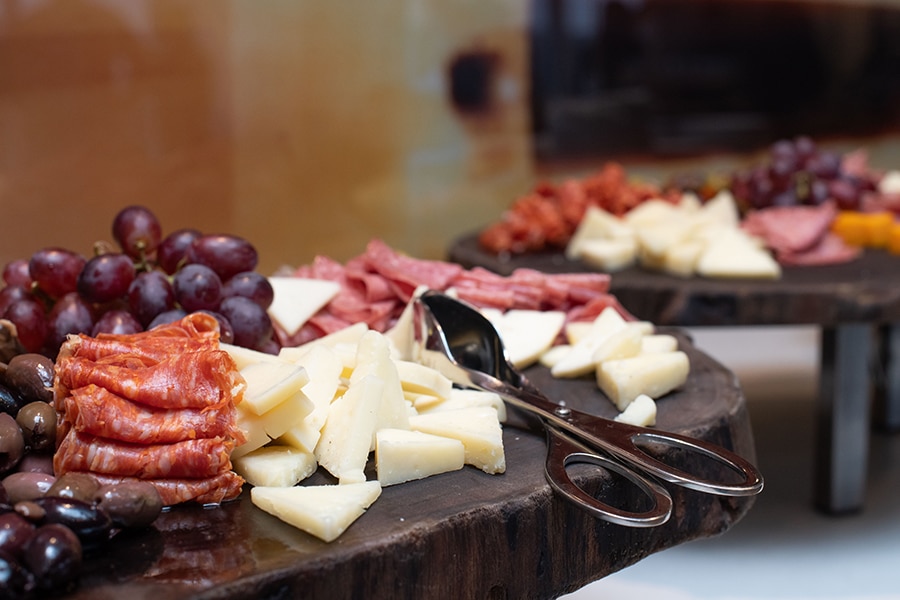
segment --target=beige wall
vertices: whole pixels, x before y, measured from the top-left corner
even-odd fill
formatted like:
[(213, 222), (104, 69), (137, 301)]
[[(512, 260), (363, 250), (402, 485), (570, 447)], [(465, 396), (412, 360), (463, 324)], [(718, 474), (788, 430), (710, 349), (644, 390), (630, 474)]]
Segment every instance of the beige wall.
[[(3, 263), (44, 246), (58, 245), (89, 253), (94, 240), (110, 238), (109, 226), (118, 208), (135, 202), (155, 209), (167, 231), (186, 226), (243, 234), (259, 248), (264, 273), (283, 263), (302, 264), (319, 252), (344, 260), (362, 251), (369, 238), (378, 237), (411, 254), (439, 258), (450, 239), (493, 219), (532, 180), (527, 115), (526, 2), (321, 1), (301, 1), (13, 0), (0, 5), (0, 259)], [(447, 103), (446, 67), (453, 56), (476, 47), (499, 56), (495, 111), (477, 118), (460, 116)]]

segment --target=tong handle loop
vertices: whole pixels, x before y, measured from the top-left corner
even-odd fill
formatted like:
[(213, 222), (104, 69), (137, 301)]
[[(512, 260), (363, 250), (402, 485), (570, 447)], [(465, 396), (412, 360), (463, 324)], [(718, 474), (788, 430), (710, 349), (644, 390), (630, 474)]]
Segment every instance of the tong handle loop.
[[(595, 453), (555, 427), (548, 424), (546, 428), (548, 443), (548, 451), (545, 467), (545, 473), (548, 481), (553, 489), (579, 507), (596, 517), (609, 522), (632, 527), (653, 527), (665, 523), (670, 517), (672, 510), (672, 499), (668, 492), (658, 483), (642, 476), (626, 466)], [(651, 499), (652, 505), (647, 511), (641, 512), (628, 511), (611, 506), (599, 500), (578, 486), (571, 478), (567, 470), (568, 465), (578, 463), (591, 464), (624, 477)]]

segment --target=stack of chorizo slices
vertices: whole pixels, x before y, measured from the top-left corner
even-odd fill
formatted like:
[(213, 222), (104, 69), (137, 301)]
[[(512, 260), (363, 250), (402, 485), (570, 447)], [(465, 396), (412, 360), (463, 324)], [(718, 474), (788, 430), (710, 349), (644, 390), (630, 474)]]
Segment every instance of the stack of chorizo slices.
[(245, 440), (237, 425), (235, 404), (241, 400), (246, 384), (229, 354), (219, 347), (219, 328), (214, 316), (196, 312), (176, 322), (143, 333), (124, 335), (102, 334), (97, 336), (73, 335), (64, 343), (56, 362), (54, 403), (60, 417), (54, 467), (57, 476), (67, 472), (89, 472), (103, 483), (135, 479), (151, 482), (158, 490), (166, 506), (189, 501), (214, 505), (239, 496), (244, 480), (232, 471), (230, 452)]

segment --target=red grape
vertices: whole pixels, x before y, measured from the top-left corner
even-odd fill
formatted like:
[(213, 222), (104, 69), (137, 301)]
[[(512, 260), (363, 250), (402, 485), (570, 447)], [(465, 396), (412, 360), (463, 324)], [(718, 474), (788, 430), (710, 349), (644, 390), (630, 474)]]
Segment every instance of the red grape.
[(113, 237), (120, 246), (125, 254), (135, 259), (151, 254), (159, 245), (161, 238), (161, 226), (155, 215), (147, 208), (140, 206), (130, 206), (121, 210), (114, 219), (112, 226)]
[(258, 261), (258, 255), (256, 249), (245, 239), (231, 235), (203, 235), (192, 242), (187, 251), (186, 257), (189, 263), (202, 264), (212, 269), (224, 281), (241, 272), (254, 270)]
[(31, 286), (32, 280), (29, 271), (29, 261), (24, 259), (15, 259), (4, 266), (2, 277), (4, 282), (8, 285), (17, 285), (27, 288)]
[(185, 266), (174, 275), (173, 282), (173, 287), (176, 300), (186, 312), (191, 312), (202, 310), (217, 310), (222, 298), (222, 284), (218, 275), (209, 267), (199, 264), (190, 264)]
[(0, 314), (3, 314), (12, 303), (19, 300), (28, 299), (34, 299), (33, 295), (24, 287), (17, 285), (9, 285), (0, 290)]
[(127, 294), (130, 310), (141, 324), (146, 327), (159, 314), (175, 307), (175, 296), (170, 281), (162, 271), (155, 270), (138, 274), (130, 286)]
[(187, 314), (185, 310), (179, 308), (175, 308), (159, 314), (151, 322), (147, 327), (147, 331), (160, 325), (172, 323), (182, 318)]
[(85, 265), (80, 274), (77, 281), (77, 291), (87, 301), (97, 303), (105, 303), (125, 296), (135, 276), (135, 268), (131, 258), (125, 254), (111, 253), (92, 257)]
[(156, 261), (159, 267), (166, 273), (171, 275), (175, 273), (181, 265), (180, 263), (184, 260), (188, 249), (194, 240), (201, 237), (202, 233), (195, 229), (186, 228), (174, 231), (165, 237), (157, 248)]
[(274, 291), (267, 277), (254, 271), (247, 271), (235, 275), (226, 282), (223, 287), (223, 297), (241, 296), (251, 299), (265, 309), (270, 306), (274, 298)]
[(48, 314), (48, 325), (47, 348), (48, 355), (55, 356), (58, 352), (61, 345), (69, 334), (91, 334), (95, 320), (91, 306), (74, 291), (59, 299)]
[(221, 343), (234, 344), (234, 331), (229, 321), (220, 312), (204, 310), (203, 311), (199, 311), (213, 316), (218, 321), (219, 327), (219, 339)]
[(78, 276), (86, 262), (84, 257), (74, 252), (60, 248), (46, 248), (36, 252), (29, 261), (29, 273), (33, 281), (37, 283), (40, 289), (53, 298), (59, 298), (68, 293), (76, 290)]
[(48, 332), (48, 322), (43, 305), (35, 300), (26, 298), (14, 302), (3, 312), (3, 317), (15, 324), (18, 338), (27, 351), (35, 353), (42, 351)]
[(100, 333), (121, 334), (131, 334), (143, 331), (143, 327), (133, 315), (127, 311), (119, 309), (106, 311), (97, 321), (91, 331), (91, 336), (96, 336)]
[(236, 345), (252, 349), (258, 349), (268, 340), (272, 338), (273, 332), (272, 322), (265, 309), (261, 307), (250, 299), (238, 296), (223, 299), (219, 311), (231, 324), (234, 334), (234, 341)]

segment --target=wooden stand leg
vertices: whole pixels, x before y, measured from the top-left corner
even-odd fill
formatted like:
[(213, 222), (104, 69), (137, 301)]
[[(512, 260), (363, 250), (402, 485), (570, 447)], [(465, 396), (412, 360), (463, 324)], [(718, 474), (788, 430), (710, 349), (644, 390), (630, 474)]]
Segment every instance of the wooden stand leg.
[(900, 432), (900, 324), (889, 324), (878, 328), (878, 347), (876, 367), (878, 371), (877, 383), (879, 387), (876, 391), (873, 415), (873, 421), (876, 428), (888, 432)]
[(831, 514), (842, 514), (861, 510), (864, 500), (869, 442), (871, 385), (869, 365), (872, 348), (872, 328), (864, 324), (846, 324), (822, 330), (820, 396), (818, 404), (814, 501), (819, 509)]

